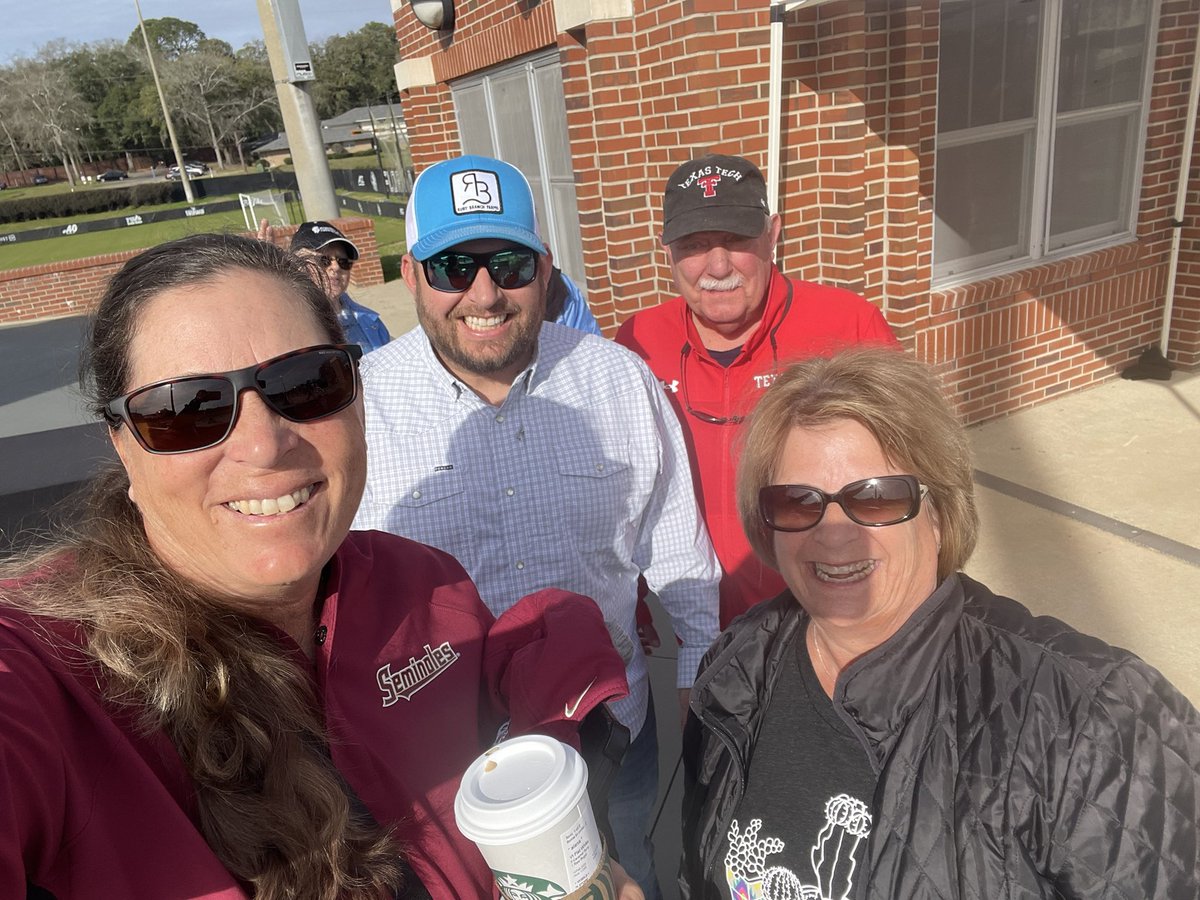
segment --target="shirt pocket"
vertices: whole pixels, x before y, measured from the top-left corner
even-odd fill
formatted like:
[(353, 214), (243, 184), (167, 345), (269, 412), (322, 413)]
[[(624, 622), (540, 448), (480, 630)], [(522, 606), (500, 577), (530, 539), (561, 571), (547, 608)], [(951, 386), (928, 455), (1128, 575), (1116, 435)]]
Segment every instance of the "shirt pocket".
[(616, 440), (604, 442), (589, 440), (580, 441), (577, 434), (574, 440), (560, 442), (555, 449), (555, 467), (564, 510), (561, 523), (569, 528), (583, 549), (609, 546), (636, 525), (637, 517), (632, 510), (641, 506), (636, 488), (636, 473), (631, 460), (628, 442)]
[(461, 462), (449, 460), (446, 446), (426, 435), (398, 436), (376, 432), (368, 435), (371, 450), (368, 461), (369, 477), (362, 502), (363, 518), (371, 525), (451, 552), (457, 541), (461, 540), (470, 520), (470, 511), (464, 507), (470, 494), (468, 473)]
[(397, 481), (397, 489), (394, 501), (395, 506), (413, 509), (418, 509), (453, 498), (463, 493), (466, 488), (462, 470), (444, 470), (431, 472), (426, 468), (400, 472)]

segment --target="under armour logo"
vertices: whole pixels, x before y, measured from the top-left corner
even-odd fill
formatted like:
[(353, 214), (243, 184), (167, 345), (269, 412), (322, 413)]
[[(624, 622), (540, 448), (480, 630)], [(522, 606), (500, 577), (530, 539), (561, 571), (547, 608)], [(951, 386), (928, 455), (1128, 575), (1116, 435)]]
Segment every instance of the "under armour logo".
[(672, 393), (678, 393), (680, 383), (678, 379), (669, 382), (665, 381), (661, 382), (664, 391), (669, 391)]
[(721, 175), (717, 174), (713, 174), (700, 178), (697, 182), (703, 190), (703, 196), (706, 198), (711, 198), (716, 196), (716, 187), (721, 179)]
[(452, 194), (455, 213), (461, 215), (482, 212), (503, 213), (503, 207), (498, 176), (493, 172), (481, 170), (469, 170), (451, 174), (451, 182)]

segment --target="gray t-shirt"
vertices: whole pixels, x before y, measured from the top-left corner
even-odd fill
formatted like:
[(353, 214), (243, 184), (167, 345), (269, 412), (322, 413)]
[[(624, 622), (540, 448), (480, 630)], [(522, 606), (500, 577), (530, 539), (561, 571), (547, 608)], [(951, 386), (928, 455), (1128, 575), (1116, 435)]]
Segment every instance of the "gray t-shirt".
[(833, 900), (857, 895), (857, 876), (864, 860), (872, 819), (870, 811), (876, 780), (865, 750), (836, 712), (818, 682), (802, 634), (798, 635), (784, 662), (751, 759), (746, 790), (726, 836), (724, 862), (712, 876), (724, 881), (722, 895), (777, 900), (800, 897)]

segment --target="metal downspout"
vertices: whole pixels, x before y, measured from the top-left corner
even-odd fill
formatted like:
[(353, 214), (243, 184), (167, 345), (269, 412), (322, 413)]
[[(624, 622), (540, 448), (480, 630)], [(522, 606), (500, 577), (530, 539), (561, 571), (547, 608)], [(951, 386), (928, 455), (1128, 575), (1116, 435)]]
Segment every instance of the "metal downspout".
[(1164, 313), (1160, 336), (1159, 347), (1163, 357), (1167, 353), (1181, 243), (1187, 192), (1197, 120), (1197, 105), (1200, 98), (1200, 36), (1198, 36), (1198, 44), (1194, 52), (1186, 123), (1175, 205), (1172, 223), (1172, 243), (1165, 297)]
[(831, 0), (770, 0), (769, 90), (768, 125), (767, 195), (769, 208), (772, 213), (778, 212), (781, 165), (781, 119), (783, 29), (784, 15), (802, 7), (815, 7)]
[(772, 0), (770, 10), (769, 89), (768, 128), (767, 194), (768, 206), (771, 213), (778, 212), (778, 200), (781, 163), (780, 158), (783, 24), (786, 2)]

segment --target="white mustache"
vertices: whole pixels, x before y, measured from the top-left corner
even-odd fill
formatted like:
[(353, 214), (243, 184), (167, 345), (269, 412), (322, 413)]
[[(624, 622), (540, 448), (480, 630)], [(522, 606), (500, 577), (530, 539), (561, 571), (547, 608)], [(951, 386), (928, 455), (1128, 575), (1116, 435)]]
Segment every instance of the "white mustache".
[(698, 284), (699, 288), (703, 290), (716, 291), (729, 291), (737, 289), (744, 285), (744, 279), (740, 274), (734, 273), (723, 279), (717, 279), (707, 276), (703, 276), (699, 279)]

